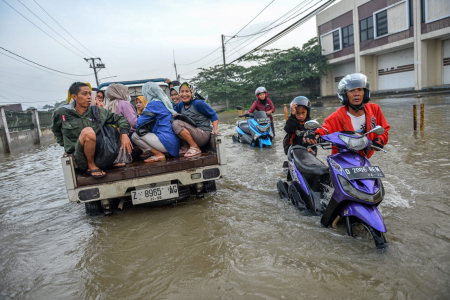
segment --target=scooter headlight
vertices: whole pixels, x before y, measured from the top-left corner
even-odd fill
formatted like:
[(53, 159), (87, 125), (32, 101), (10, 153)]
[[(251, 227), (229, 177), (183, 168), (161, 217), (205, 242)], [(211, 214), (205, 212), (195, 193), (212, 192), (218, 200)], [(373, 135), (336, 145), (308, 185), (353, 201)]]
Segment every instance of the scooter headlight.
[(347, 179), (340, 175), (338, 175), (338, 178), (342, 187), (345, 192), (351, 196), (366, 202), (377, 203), (381, 201), (384, 197), (385, 194), (383, 185), (381, 181), (382, 180), (377, 179), (380, 187), (378, 191), (374, 194), (370, 194), (357, 190)]
[(270, 125), (264, 127), (262, 126), (257, 125), (256, 127), (261, 133), (265, 133), (270, 131)]
[(344, 135), (339, 135), (339, 138), (346, 144), (349, 149), (356, 150), (360, 150), (364, 149), (367, 145), (368, 141), (367, 137), (365, 137), (355, 138)]

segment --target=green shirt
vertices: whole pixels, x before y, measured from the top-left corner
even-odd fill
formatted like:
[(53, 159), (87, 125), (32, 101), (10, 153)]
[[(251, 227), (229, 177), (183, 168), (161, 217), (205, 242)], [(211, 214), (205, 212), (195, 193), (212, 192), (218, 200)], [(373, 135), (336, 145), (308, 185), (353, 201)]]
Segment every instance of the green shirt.
[[(75, 101), (70, 102), (72, 103), (63, 106), (54, 113), (53, 118), (52, 130), (56, 138), (58, 144), (64, 147), (66, 153), (73, 153), (75, 150), (75, 145), (83, 129), (87, 127), (92, 127), (97, 136), (101, 130), (98, 122), (93, 116), (91, 107), (81, 116), (74, 108)], [(100, 118), (102, 126), (106, 124), (114, 125), (119, 128), (122, 134), (129, 134), (130, 126), (126, 119), (121, 115), (113, 113), (103, 108), (99, 108)]]

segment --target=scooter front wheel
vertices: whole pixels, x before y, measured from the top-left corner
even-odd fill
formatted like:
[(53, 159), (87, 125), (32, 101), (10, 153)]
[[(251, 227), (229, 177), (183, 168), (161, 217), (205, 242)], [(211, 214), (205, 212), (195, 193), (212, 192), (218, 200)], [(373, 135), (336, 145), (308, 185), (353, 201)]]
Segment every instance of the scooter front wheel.
[(361, 222), (355, 222), (351, 224), (353, 237), (365, 239), (369, 239), (373, 240), (377, 249), (381, 249), (387, 247), (386, 240), (383, 233), (375, 229), (371, 226)]

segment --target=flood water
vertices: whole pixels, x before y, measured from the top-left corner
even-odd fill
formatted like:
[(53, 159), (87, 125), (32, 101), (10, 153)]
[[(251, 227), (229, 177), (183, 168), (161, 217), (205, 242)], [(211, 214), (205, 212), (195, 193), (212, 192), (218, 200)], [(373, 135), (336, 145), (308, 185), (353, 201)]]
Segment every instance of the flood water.
[[(449, 299), (450, 289), (450, 97), (435, 96), (419, 99), (425, 103), (425, 132), (413, 132), (412, 105), (420, 100), (413, 98), (385, 99), (374, 101), (380, 105), (391, 127), (386, 154), (378, 152), (371, 158), (372, 164), (381, 166), (386, 176), (384, 182), (386, 196), (380, 207), (388, 231), (385, 235), (389, 246), (385, 251), (377, 251), (371, 243), (348, 237), (340, 230), (320, 228), (320, 217), (299, 212), (290, 204), (280, 200), (276, 188), (277, 180), (283, 178), (282, 164), (285, 158), (282, 146), (284, 119), (282, 108), (275, 114), (277, 135), (273, 149), (252, 149), (247, 145), (233, 144), (231, 140), (237, 113), (221, 113), (219, 129), (227, 141), (228, 175), (217, 182), (218, 191), (201, 199), (194, 199), (175, 207), (152, 208), (127, 205), (123, 211), (109, 216), (86, 217), (84, 205), (68, 202), (59, 159), (63, 151), (56, 143), (0, 157), (0, 258), (0, 299), (199, 299), (222, 298), (271, 299), (315, 299), (335, 298), (358, 299)], [(336, 109), (337, 103), (327, 107), (313, 108), (312, 115), (321, 122)], [(319, 158), (324, 160), (328, 151), (319, 150)]]

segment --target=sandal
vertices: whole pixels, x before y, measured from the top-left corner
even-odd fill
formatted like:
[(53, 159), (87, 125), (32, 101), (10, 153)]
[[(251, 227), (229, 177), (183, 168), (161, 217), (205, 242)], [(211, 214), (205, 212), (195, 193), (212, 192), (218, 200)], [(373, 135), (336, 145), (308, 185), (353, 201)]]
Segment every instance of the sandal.
[(180, 148), (179, 152), (179, 156), (181, 156), (185, 154), (189, 149), (187, 148)]
[(166, 161), (166, 158), (165, 157), (160, 159), (155, 156), (152, 156), (147, 159), (143, 161), (146, 163), (151, 163), (161, 161)]
[[(101, 178), (106, 176), (106, 174), (103, 170), (99, 169), (94, 169), (86, 171), (86, 175), (87, 174), (94, 178)], [(95, 175), (92, 173), (103, 173), (100, 175)]]
[(201, 156), (202, 153), (200, 149), (192, 147), (190, 147), (188, 151), (185, 153), (184, 157), (189, 158)]
[(153, 155), (151, 151), (147, 151), (143, 152), (140, 156), (140, 158), (145, 159), (146, 159), (152, 156)]

